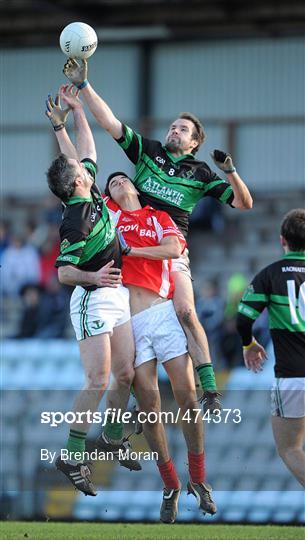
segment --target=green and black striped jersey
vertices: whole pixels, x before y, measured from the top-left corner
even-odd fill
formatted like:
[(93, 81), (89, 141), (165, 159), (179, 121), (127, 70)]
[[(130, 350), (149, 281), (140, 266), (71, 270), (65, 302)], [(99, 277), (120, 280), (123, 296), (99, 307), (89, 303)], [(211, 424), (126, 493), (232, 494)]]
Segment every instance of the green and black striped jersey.
[(92, 176), (94, 181), (91, 189), (91, 194), (89, 198), (85, 198), (74, 196), (69, 199), (64, 210), (62, 223), (60, 227), (60, 237), (61, 241), (60, 250), (60, 254), (54, 266), (59, 267), (65, 265), (73, 265), (82, 270), (89, 271), (96, 271), (113, 259), (115, 268), (121, 268), (121, 249), (116, 235), (115, 228), (107, 207), (103, 200), (101, 193), (98, 187), (95, 183), (95, 179), (97, 170), (96, 164), (90, 159), (86, 159), (82, 161)]
[(140, 202), (143, 207), (147, 205), (166, 212), (171, 216), (183, 234), (187, 236), (190, 214), (201, 198), (207, 196), (211, 196), (223, 203), (231, 204), (234, 197), (231, 185), (213, 172), (205, 162), (195, 159), (191, 153), (178, 158), (174, 157), (160, 142), (144, 138), (127, 126), (123, 125), (123, 136), (117, 141), (128, 157), (136, 165), (136, 174), (133, 181), (140, 194)]
[(245, 292), (239, 305), (237, 321), (237, 327), (245, 346), (251, 342), (252, 334), (252, 325), (266, 306), (269, 317), (269, 325), (275, 353), (275, 377), (305, 377), (305, 252), (289, 252), (280, 260), (270, 265), (257, 274)]

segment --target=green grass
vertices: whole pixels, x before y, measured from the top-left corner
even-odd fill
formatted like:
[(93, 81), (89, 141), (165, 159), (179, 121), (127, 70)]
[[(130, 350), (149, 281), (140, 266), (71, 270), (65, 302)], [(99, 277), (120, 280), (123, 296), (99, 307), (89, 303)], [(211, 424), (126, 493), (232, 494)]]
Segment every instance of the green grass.
[(195, 540), (199, 539), (216, 540), (293, 540), (304, 539), (304, 531), (301, 527), (268, 525), (262, 526), (240, 525), (231, 525), (177, 524), (172, 525), (154, 524), (90, 523), (30, 522), (0, 522), (0, 539), (11, 540), (16, 539), (54, 540), (58, 539), (67, 540), (114, 540), (118, 539), (123, 540), (156, 540), (173, 540)]

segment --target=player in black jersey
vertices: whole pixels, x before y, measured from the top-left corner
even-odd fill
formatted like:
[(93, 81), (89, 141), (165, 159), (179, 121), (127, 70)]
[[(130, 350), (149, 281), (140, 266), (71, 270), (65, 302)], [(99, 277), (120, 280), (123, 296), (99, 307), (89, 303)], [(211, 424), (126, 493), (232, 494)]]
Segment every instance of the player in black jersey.
[[(129, 298), (128, 290), (121, 283), (121, 249), (114, 225), (98, 188), (95, 184), (96, 166), (96, 153), (94, 141), (77, 92), (65, 87), (64, 101), (73, 111), (76, 135), (76, 148), (72, 143), (65, 129), (65, 125), (68, 109), (62, 111), (59, 94), (54, 102), (51, 96), (48, 97), (46, 114), (52, 123), (62, 154), (52, 163), (47, 173), (49, 187), (65, 204), (62, 223), (60, 227), (61, 245), (57, 262), (59, 280), (63, 283), (75, 286), (70, 305), (71, 318), (79, 345), (86, 380), (85, 385), (75, 401), (74, 412), (83, 415), (72, 424), (66, 449), (56, 460), (56, 467), (66, 475), (76, 488), (88, 495), (97, 495), (90, 479), (90, 470), (84, 462), (85, 441), (90, 422), (86, 416), (88, 412), (95, 412), (108, 385), (111, 369), (114, 376), (113, 388), (117, 388), (118, 392), (113, 392), (111, 406), (117, 410), (125, 411), (129, 397), (131, 383), (134, 377), (134, 344), (130, 319)], [(108, 422), (105, 429), (109, 451), (121, 456), (120, 463), (131, 469), (140, 470), (141, 466), (137, 461), (129, 459), (130, 445), (123, 437), (123, 426)], [(115, 430), (115, 441), (110, 437)]]
[(266, 357), (265, 349), (252, 336), (252, 325), (263, 310), (267, 308), (269, 316), (269, 323), (275, 356), (275, 381), (271, 393), (272, 409), (272, 424), (274, 437), (279, 454), (287, 466), (301, 484), (305, 487), (305, 453), (303, 449), (305, 434), (305, 210), (297, 209), (291, 211), (285, 216), (281, 226), (281, 241), (285, 254), (282, 259), (268, 266), (256, 275), (244, 294), (238, 309), (237, 328), (242, 339), (244, 360), (247, 368), (255, 373), (261, 370)]
[[(194, 157), (205, 137), (203, 128), (198, 119), (189, 113), (182, 113), (170, 127), (164, 145), (160, 142), (146, 139), (118, 120), (108, 106), (96, 93), (87, 80), (87, 62), (69, 59), (65, 65), (64, 72), (68, 79), (79, 88), (91, 111), (100, 125), (116, 140), (136, 167), (134, 182), (140, 195), (140, 201), (143, 206), (147, 204), (157, 209), (164, 210), (171, 216), (185, 236), (187, 235), (189, 217), (197, 202), (206, 195), (213, 196), (223, 203), (227, 203), (236, 208), (247, 209), (252, 207), (252, 198), (246, 186), (237, 173), (230, 156), (222, 151), (215, 150), (212, 157), (217, 166), (227, 175), (227, 181), (222, 180), (206, 163), (198, 160)], [(206, 335), (198, 319), (196, 312), (187, 249), (184, 253), (173, 265), (173, 276), (175, 284), (174, 302), (176, 311), (188, 339), (188, 347), (195, 367), (198, 373), (204, 393), (205, 407), (212, 410), (220, 406)]]

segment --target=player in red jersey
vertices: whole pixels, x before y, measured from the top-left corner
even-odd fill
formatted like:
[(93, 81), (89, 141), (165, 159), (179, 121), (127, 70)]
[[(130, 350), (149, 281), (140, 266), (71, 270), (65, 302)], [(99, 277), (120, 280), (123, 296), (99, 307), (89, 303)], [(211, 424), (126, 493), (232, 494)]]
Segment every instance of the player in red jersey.
[[(141, 207), (136, 188), (128, 177), (123, 173), (113, 173), (108, 179), (105, 192), (111, 196), (105, 200), (118, 229), (123, 235), (125, 253), (123, 257), (122, 274), (123, 283), (129, 289), (132, 320), (136, 349), (134, 389), (141, 411), (147, 414), (152, 411), (159, 413), (161, 409), (160, 396), (158, 385), (157, 365), (161, 362), (169, 377), (174, 395), (182, 415), (189, 414), (190, 422), (182, 421), (182, 427), (188, 450), (190, 480), (187, 489), (196, 496), (200, 508), (213, 515), (217, 510), (211, 496), (211, 488), (205, 484), (205, 477), (202, 421), (196, 417), (198, 406), (192, 362), (187, 352), (187, 343), (185, 335), (179, 322), (172, 301), (174, 286), (170, 271), (172, 262), (169, 258), (178, 258), (186, 247), (184, 237), (168, 214), (149, 206)], [(161, 521), (171, 523), (175, 521), (181, 485), (169, 453), (163, 422), (159, 421), (154, 423), (143, 423), (144, 434), (152, 451), (158, 454), (157, 464), (162, 478), (165, 485), (160, 515)]]

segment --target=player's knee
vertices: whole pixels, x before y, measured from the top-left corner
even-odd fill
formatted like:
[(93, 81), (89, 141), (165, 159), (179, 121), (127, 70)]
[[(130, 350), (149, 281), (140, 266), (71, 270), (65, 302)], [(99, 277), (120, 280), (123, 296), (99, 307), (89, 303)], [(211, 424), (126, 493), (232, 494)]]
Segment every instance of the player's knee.
[(195, 415), (198, 408), (198, 401), (196, 401), (196, 397), (193, 394), (192, 390), (190, 390), (190, 394), (188, 395), (183, 394), (179, 398), (177, 395), (177, 401), (182, 412), (191, 411), (191, 413)]
[(301, 449), (301, 447), (287, 446), (277, 446), (277, 450), (279, 455), (283, 461), (289, 461), (294, 459), (296, 455)]
[(107, 389), (109, 382), (109, 375), (102, 371), (94, 370), (89, 370), (86, 374), (86, 388), (87, 390), (91, 390), (103, 392)]
[(134, 373), (134, 368), (131, 366), (124, 366), (119, 372), (115, 374), (115, 378), (118, 385), (119, 386), (129, 386), (133, 383), (135, 372)]

